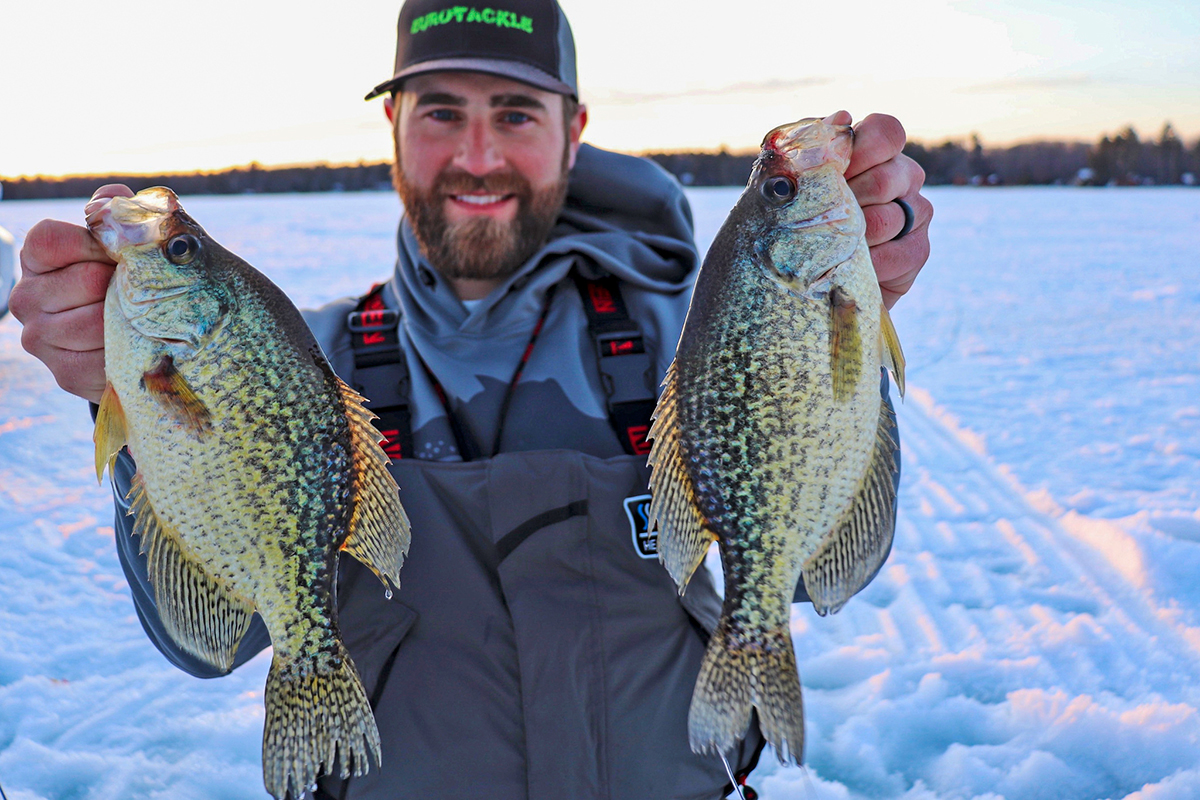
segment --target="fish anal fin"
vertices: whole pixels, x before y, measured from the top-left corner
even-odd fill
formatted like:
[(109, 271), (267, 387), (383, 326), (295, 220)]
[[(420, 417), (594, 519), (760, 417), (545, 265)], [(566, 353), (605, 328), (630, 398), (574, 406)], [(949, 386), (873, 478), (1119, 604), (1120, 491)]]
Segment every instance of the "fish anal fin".
[(375, 573), (386, 586), (399, 588), (399, 572), (410, 545), (410, 524), (399, 498), (399, 489), (387, 469), (389, 459), (380, 446), (381, 435), (371, 422), (375, 417), (363, 406), (363, 397), (339, 380), (339, 387), (350, 428), (354, 468), (354, 507), (347, 537), (341, 547)]
[(158, 400), (178, 423), (188, 429), (198, 437), (210, 431), (212, 426), (211, 413), (175, 366), (172, 355), (163, 354), (154, 368), (144, 373), (141, 380), (141, 386)]
[(880, 326), (885, 364), (891, 371), (895, 379), (900, 396), (903, 398), (905, 391), (905, 359), (901, 347), (898, 335), (891, 320), (890, 315), (886, 307), (881, 307), (881, 313)]
[(852, 398), (863, 367), (863, 351), (857, 305), (845, 290), (835, 285), (828, 294), (831, 308), (831, 372), (834, 401), (844, 402)]
[(159, 615), (168, 633), (183, 650), (225, 672), (232, 668), (237, 648), (250, 623), (254, 609), (252, 602), (236, 594), (222, 582), (210, 575), (184, 547), (177, 532), (162, 522), (154, 510), (140, 472), (134, 477), (130, 494), (130, 514), (136, 516), (132, 532), (140, 538), (140, 550), (147, 558), (148, 573)]
[(687, 471), (680, 438), (675, 367), (673, 363), (664, 381), (664, 389), (658, 402), (649, 436), (652, 441), (649, 463), (652, 468), (650, 487), (652, 497), (649, 510), (650, 529), (657, 525), (657, 545), (659, 558), (683, 594), (691, 577), (702, 562), (715, 536), (707, 526), (696, 499), (692, 479)]
[(113, 464), (118, 453), (127, 443), (127, 427), (124, 412), (119, 399), (111, 383), (106, 383), (97, 414), (93, 437), (95, 445), (95, 465), (98, 482), (102, 482), (103, 472), (107, 465), (111, 477)]
[(894, 412), (888, 402), (882, 402), (874, 454), (852, 505), (824, 539), (818, 549), (803, 565), (804, 585), (818, 614), (823, 616), (837, 611), (875, 576), (890, 551), (896, 522), (896, 488), (899, 472), (899, 448)]

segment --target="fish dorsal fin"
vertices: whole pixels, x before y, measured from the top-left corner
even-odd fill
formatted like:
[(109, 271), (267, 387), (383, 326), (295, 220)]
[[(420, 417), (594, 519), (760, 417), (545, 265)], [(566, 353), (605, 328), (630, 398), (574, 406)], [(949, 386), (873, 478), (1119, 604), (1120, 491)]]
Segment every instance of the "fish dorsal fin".
[(651, 528), (657, 525), (657, 543), (659, 558), (683, 594), (691, 577), (704, 558), (715, 536), (707, 527), (696, 500), (692, 479), (688, 473), (681, 446), (675, 364), (673, 362), (664, 381), (664, 388), (657, 405), (649, 437), (653, 440), (649, 460), (652, 470), (650, 481), (651, 500), (649, 514)]
[(237, 648), (250, 623), (254, 609), (251, 601), (236, 594), (222, 582), (208, 573), (182, 544), (178, 533), (160, 520), (151, 503), (142, 477), (139, 472), (134, 477), (129, 495), (131, 515), (136, 515), (132, 533), (140, 537), (140, 552), (147, 557), (148, 574), (159, 615), (168, 633), (182, 649), (224, 672), (231, 671)]
[(898, 335), (895, 329), (886, 306), (881, 306), (880, 326), (883, 345), (884, 366), (890, 369), (895, 379), (900, 396), (904, 397), (905, 387), (905, 359), (901, 347)]
[(127, 443), (127, 429), (125, 417), (120, 401), (111, 383), (106, 383), (97, 414), (93, 438), (95, 445), (95, 465), (98, 482), (102, 481), (103, 474), (106, 464), (109, 470), (110, 478), (113, 474), (113, 467), (117, 454)]
[(399, 572), (410, 545), (410, 523), (399, 499), (399, 489), (387, 469), (389, 460), (379, 444), (381, 437), (371, 421), (376, 417), (363, 404), (364, 398), (343, 382), (338, 380), (345, 410), (350, 425), (354, 470), (354, 507), (347, 536), (342, 548), (375, 573), (386, 586), (399, 588)]
[(846, 402), (852, 397), (863, 369), (863, 351), (857, 304), (841, 286), (834, 286), (828, 295), (831, 308), (831, 369), (833, 396), (836, 402)]
[(900, 469), (898, 436), (894, 411), (885, 400), (881, 406), (873, 456), (852, 505), (834, 527), (823, 539), (819, 549), (803, 564), (804, 585), (818, 614), (823, 616), (837, 611), (877, 573), (890, 550), (895, 528), (896, 489)]

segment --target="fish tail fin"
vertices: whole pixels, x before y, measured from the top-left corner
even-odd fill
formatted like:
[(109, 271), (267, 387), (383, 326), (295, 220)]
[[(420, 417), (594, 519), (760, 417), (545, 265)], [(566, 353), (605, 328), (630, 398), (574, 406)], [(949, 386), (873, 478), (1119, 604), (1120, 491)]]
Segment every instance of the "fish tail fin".
[(750, 722), (752, 708), (758, 711), (760, 728), (782, 763), (801, 763), (804, 731), (801, 689), (790, 635), (786, 627), (771, 631), (759, 641), (747, 641), (741, 636), (733, 636), (726, 619), (722, 618), (710, 641), (700, 669), (689, 713), (689, 737), (693, 752), (714, 754), (726, 753), (744, 738)]
[(265, 689), (266, 716), (263, 739), (264, 784), (268, 792), (278, 800), (289, 796), (295, 800), (301, 797), (320, 775), (332, 773), (335, 764), (340, 764), (340, 778), (367, 774), (370, 756), (380, 764), (380, 739), (370, 704), (349, 655), (339, 641), (333, 654), (319, 654), (318, 658), (296, 659), (276, 654), (273, 658)]

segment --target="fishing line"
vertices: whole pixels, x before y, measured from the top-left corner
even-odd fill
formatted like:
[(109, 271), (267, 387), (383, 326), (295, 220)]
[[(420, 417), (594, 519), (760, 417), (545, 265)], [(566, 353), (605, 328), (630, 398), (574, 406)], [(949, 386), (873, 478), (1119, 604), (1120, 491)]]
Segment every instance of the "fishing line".
[(734, 775), (729, 763), (726, 758), (723, 752), (719, 753), (722, 762), (730, 779), (731, 784), (734, 788), (739, 800), (745, 800), (745, 796)]

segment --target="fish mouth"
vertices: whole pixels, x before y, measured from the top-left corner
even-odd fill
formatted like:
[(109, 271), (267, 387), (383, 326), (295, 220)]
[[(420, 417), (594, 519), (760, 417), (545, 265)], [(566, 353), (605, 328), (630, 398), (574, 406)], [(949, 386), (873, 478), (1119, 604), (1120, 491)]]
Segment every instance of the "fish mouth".
[(854, 136), (853, 127), (846, 125), (831, 125), (818, 118), (807, 118), (772, 129), (764, 138), (762, 145), (762, 155), (786, 158), (797, 172), (807, 171), (828, 163), (835, 163), (843, 174), (848, 165), (852, 151)]
[(156, 293), (152, 293), (146, 294), (136, 299), (129, 297), (125, 297), (123, 301), (134, 307), (150, 306), (163, 301), (172, 299), (186, 295), (194, 289), (191, 285), (176, 286), (164, 287)]
[(133, 197), (117, 196), (95, 198), (85, 207), (86, 223), (90, 231), (112, 259), (119, 260), (121, 252), (127, 248), (159, 243), (163, 239), (162, 229), (163, 223), (180, 208), (177, 197), (171, 190), (164, 187), (154, 187), (140, 192)]
[(851, 215), (846, 207), (838, 206), (815, 216), (794, 222), (785, 223), (781, 226), (793, 230), (809, 229), (844, 222), (851, 219)]

